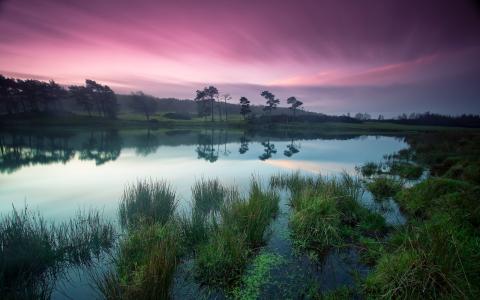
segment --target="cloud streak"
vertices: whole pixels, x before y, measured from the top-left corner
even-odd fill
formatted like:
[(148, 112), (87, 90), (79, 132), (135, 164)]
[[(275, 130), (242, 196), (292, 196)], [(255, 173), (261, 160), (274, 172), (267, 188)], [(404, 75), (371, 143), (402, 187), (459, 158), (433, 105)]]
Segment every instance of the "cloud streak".
[[(159, 96), (191, 97), (194, 92), (190, 88), (210, 83), (232, 88), (234, 96), (252, 93), (253, 101), (260, 101), (255, 87), (277, 89), (279, 94), (302, 96), (304, 102), (313, 109), (328, 108), (331, 112), (347, 111), (363, 102), (365, 111), (378, 110), (370, 102), (397, 101), (390, 107), (407, 108), (409, 101), (421, 102), (421, 107), (445, 110), (455, 106), (458, 98), (478, 98), (479, 94), (471, 95), (475, 88), (464, 84), (472, 82), (470, 76), (480, 70), (480, 21), (477, 13), (469, 1), (345, 1), (321, 0), (273, 1), (233, 1), (194, 0), (159, 1), (147, 0), (134, 2), (123, 0), (83, 1), (61, 0), (0, 1), (0, 69), (4, 72), (51, 78), (66, 83), (78, 83), (88, 77), (120, 84), (112, 86), (122, 92), (141, 89)], [(435, 84), (446, 85), (458, 93), (440, 106), (431, 98), (436, 88)], [(462, 110), (480, 111), (478, 102), (469, 102)]]

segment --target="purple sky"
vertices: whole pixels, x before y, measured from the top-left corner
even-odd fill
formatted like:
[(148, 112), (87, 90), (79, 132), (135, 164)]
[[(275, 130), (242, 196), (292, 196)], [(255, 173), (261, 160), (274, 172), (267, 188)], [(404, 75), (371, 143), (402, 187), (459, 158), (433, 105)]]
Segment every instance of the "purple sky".
[(64, 84), (80, 83), (87, 77), (110, 85), (119, 93), (141, 90), (160, 97), (192, 98), (195, 90), (212, 83), (235, 98), (245, 95), (255, 103), (261, 103), (260, 91), (268, 88), (285, 103), (286, 97), (294, 95), (305, 103), (307, 109), (330, 113), (338, 113), (363, 111), (390, 115), (405, 112), (480, 113), (480, 17), (478, 6), (469, 1), (391, 1), (255, 0), (216, 0), (129, 1), (125, 0), (0, 0), (0, 73), (19, 78), (53, 79)]

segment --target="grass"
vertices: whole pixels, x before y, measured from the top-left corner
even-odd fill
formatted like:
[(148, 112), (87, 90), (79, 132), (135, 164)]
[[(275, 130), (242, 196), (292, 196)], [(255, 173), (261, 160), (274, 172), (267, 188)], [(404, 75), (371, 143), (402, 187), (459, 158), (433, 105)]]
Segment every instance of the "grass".
[(390, 169), (389, 174), (394, 175), (396, 175), (402, 178), (409, 180), (417, 180), (422, 176), (423, 172), (423, 167), (417, 164), (414, 164), (410, 162), (393, 162), (390, 167)]
[(360, 236), (377, 237), (383, 236), (387, 229), (384, 218), (362, 206), (359, 201), (362, 194), (362, 187), (359, 179), (345, 174), (331, 178), (319, 176), (315, 178), (301, 175), (297, 172), (285, 175), (279, 175), (272, 177), (270, 184), (274, 187), (282, 187), (290, 189), (291, 193), (290, 201), (293, 211), (290, 221), (290, 225), (294, 242), (299, 249), (323, 253), (333, 247), (343, 247), (352, 243), (357, 243)]
[(232, 286), (238, 281), (245, 268), (249, 257), (263, 244), (266, 231), (272, 219), (278, 211), (278, 205), (279, 199), (277, 194), (271, 191), (263, 191), (258, 180), (252, 180), (250, 191), (247, 199), (234, 198), (227, 202), (221, 210), (220, 219), (216, 227), (207, 242), (199, 247), (197, 254), (196, 267), (195, 267), (197, 278), (204, 283), (225, 286)]
[(368, 162), (363, 165), (359, 167), (356, 168), (362, 175), (366, 177), (370, 177), (374, 175), (378, 174), (382, 172), (382, 165), (374, 162)]
[[(480, 265), (479, 261), (480, 237), (478, 230), (480, 226), (480, 205), (478, 201), (480, 194), (478, 177), (475, 170), (479, 170), (478, 153), (480, 155), (479, 136), (471, 133), (453, 134), (446, 133), (442, 134), (430, 133), (407, 138), (412, 148), (407, 159), (413, 158), (417, 163), (426, 165), (434, 176), (401, 191), (394, 197), (409, 218), (408, 223), (394, 232), (392, 236), (379, 245), (369, 240), (362, 241), (375, 267), (364, 283), (364, 293), (367, 298), (440, 299), (476, 299), (480, 293)], [(399, 153), (398, 158), (404, 155)]]
[(39, 214), (31, 212), (26, 208), (20, 212), (14, 209), (12, 213), (3, 217), (0, 223), (0, 293), (6, 298), (48, 298), (51, 292), (55, 278), (60, 277), (67, 266), (90, 265), (95, 257), (98, 257), (112, 246), (115, 238), (113, 226), (104, 220), (98, 212), (79, 212), (75, 218), (66, 223), (58, 224), (45, 221)]
[(401, 190), (403, 185), (402, 182), (392, 177), (381, 176), (375, 178), (371, 181), (366, 184), (367, 189), (370, 191), (376, 200), (383, 200), (393, 196), (397, 194)]
[(158, 223), (165, 224), (171, 217), (176, 207), (176, 198), (175, 193), (167, 183), (162, 181), (143, 180), (136, 183), (137, 184), (128, 185), (124, 191), (119, 208), (120, 221), (123, 227), (127, 227), (136, 226), (141, 223), (151, 224)]
[(367, 277), (365, 285), (368, 294), (374, 297), (392, 298), (431, 299), (446, 298), (444, 299), (471, 298), (480, 292), (478, 284), (480, 277), (480, 267), (478, 250), (480, 245), (480, 238), (472, 236), (468, 229), (452, 221), (447, 214), (439, 214), (427, 222), (410, 225), (405, 229), (396, 233), (388, 245), (393, 250), (383, 254), (380, 258), (374, 272)]

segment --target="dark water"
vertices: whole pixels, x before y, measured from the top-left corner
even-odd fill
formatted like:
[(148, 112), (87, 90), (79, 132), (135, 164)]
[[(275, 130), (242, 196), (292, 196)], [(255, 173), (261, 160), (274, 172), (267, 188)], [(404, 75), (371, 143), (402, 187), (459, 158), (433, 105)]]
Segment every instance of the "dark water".
[[(245, 193), (252, 174), (267, 179), (274, 174), (299, 170), (307, 174), (334, 175), (344, 171), (354, 175), (356, 166), (368, 161), (381, 161), (384, 155), (393, 153), (407, 146), (400, 137), (384, 136), (361, 136), (337, 134), (297, 133), (285, 131), (267, 132), (246, 132), (239, 130), (151, 130), (107, 131), (59, 129), (55, 130), (20, 130), (0, 132), (0, 214), (10, 213), (13, 206), (21, 208), (27, 205), (30, 209), (37, 210), (49, 220), (60, 221), (69, 219), (80, 209), (99, 208), (108, 217), (116, 220), (118, 203), (125, 184), (144, 178), (165, 179), (174, 187), (180, 200), (180, 209), (187, 209), (191, 194), (190, 187), (200, 178), (218, 178), (227, 185), (236, 184)], [(355, 253), (346, 252), (328, 256), (320, 263), (312, 263), (309, 258), (293, 254), (291, 243), (285, 232), (288, 228), (288, 208), (284, 194), (280, 216), (274, 223), (267, 249), (286, 258), (287, 263), (275, 273), (277, 286), (266, 287), (270, 296), (287, 297), (289, 292), (286, 286), (296, 282), (301, 286), (308, 279), (312, 279), (329, 288), (353, 281), (352, 276), (338, 270), (352, 268), (344, 263), (349, 260), (356, 262)], [(62, 284), (62, 290), (54, 293), (54, 298), (62, 299), (73, 294), (75, 299), (87, 299), (95, 296), (87, 280), (73, 273), (71, 283)], [(365, 205), (382, 211), (390, 224), (402, 223), (394, 206), (378, 207), (367, 193), (364, 197)], [(288, 294), (277, 294), (281, 290)]]

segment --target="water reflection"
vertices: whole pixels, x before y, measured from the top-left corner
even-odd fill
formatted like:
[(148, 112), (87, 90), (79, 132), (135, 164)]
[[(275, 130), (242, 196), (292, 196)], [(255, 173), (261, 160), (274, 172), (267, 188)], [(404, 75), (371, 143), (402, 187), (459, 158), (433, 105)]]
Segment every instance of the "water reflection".
[[(213, 128), (205, 130), (153, 130), (149, 129), (125, 131), (110, 130), (102, 131), (70, 131), (66, 130), (58, 131), (29, 131), (23, 130), (0, 132), (0, 172), (9, 174), (19, 170), (23, 167), (56, 163), (61, 163), (65, 164), (77, 156), (80, 161), (94, 161), (97, 166), (116, 160), (125, 148), (134, 148), (137, 156), (145, 157), (155, 154), (161, 146), (195, 145), (194, 152), (198, 159), (213, 163), (218, 161), (221, 157), (227, 159), (232, 153), (228, 145), (233, 143), (238, 144), (238, 153), (242, 155), (254, 149), (259, 160), (264, 161), (269, 160), (277, 154), (276, 141), (290, 142), (282, 147), (284, 156), (291, 159), (300, 152), (301, 146), (299, 140), (322, 139), (346, 140), (359, 137), (352, 135), (324, 135), (316, 133), (294, 132), (255, 132), (219, 130)], [(252, 148), (252, 143), (262, 147)]]

